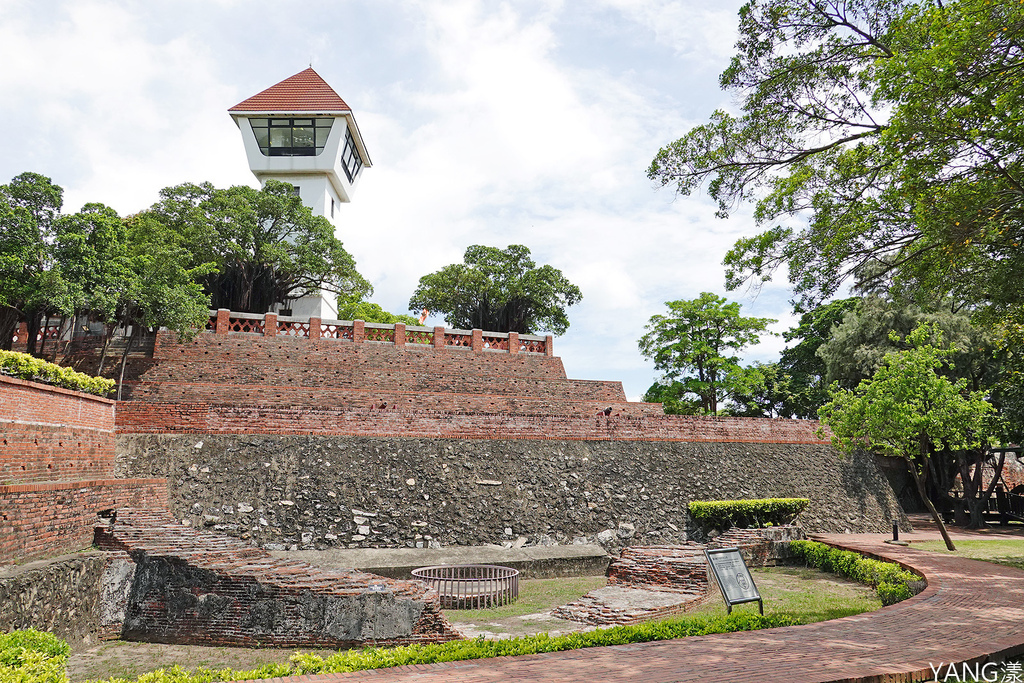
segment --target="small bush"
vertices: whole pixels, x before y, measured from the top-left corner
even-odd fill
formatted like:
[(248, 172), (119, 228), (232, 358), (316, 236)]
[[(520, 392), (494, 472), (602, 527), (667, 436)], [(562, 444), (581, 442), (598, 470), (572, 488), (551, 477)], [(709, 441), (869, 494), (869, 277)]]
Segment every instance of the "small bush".
[(0, 683), (67, 683), (66, 664), (70, 648), (66, 642), (49, 633), (41, 632), (30, 629), (0, 635)]
[(36, 358), (28, 354), (0, 350), (0, 372), (23, 379), (45, 383), (73, 390), (104, 396), (111, 392), (115, 384), (114, 380), (92, 376)]
[(731, 527), (752, 528), (790, 524), (809, 504), (809, 498), (780, 498), (722, 501), (691, 501), (688, 506), (689, 513), (692, 519), (705, 530), (716, 529), (722, 531)]
[(923, 578), (903, 569), (897, 564), (866, 558), (854, 552), (837, 549), (822, 543), (811, 541), (792, 541), (788, 545), (794, 556), (804, 560), (807, 565), (840, 575), (870, 586), (874, 587), (883, 605), (891, 605), (911, 597), (914, 593), (912, 584), (916, 586)]

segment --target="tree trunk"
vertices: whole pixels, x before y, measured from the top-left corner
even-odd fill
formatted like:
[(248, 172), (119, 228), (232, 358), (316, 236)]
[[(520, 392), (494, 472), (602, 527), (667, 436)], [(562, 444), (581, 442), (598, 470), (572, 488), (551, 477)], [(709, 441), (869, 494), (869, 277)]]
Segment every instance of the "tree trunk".
[(105, 327), (104, 344), (103, 344), (99, 361), (98, 366), (95, 372), (95, 376), (102, 376), (102, 372), (110, 341), (113, 335), (115, 329), (114, 324), (106, 323)]
[(139, 326), (137, 324), (132, 326), (132, 332), (128, 340), (124, 351), (122, 355), (120, 373), (118, 383), (117, 400), (120, 401), (122, 397), (122, 389), (127, 359), (133, 343), (138, 333)]
[(0, 306), (0, 350), (11, 351), (13, 337), (17, 330), (18, 324), (20, 320), (20, 312), (13, 306)]
[[(911, 474), (917, 486), (919, 494), (932, 516), (938, 527), (946, 546), (949, 551), (955, 551), (956, 549), (940, 516), (933, 503), (926, 493), (923, 480), (917, 470), (917, 466), (912, 458), (904, 456)], [(923, 437), (921, 443), (922, 452), (921, 457), (927, 459), (927, 444)]]

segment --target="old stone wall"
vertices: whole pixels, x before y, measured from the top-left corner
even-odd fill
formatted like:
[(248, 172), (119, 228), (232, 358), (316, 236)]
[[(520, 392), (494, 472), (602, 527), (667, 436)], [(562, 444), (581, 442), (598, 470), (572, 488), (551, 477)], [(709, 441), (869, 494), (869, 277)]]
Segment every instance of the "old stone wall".
[(524, 536), (532, 543), (599, 541), (605, 545), (656, 544), (685, 540), (688, 500), (775, 497), (808, 497), (812, 503), (799, 521), (809, 532), (886, 531), (894, 517), (905, 522), (891, 490), (869, 456), (842, 458), (824, 443), (760, 443), (407, 438), (323, 436), (119, 434), (118, 467), (121, 475), (168, 477), (173, 514), (189, 523), (248, 540), (268, 549), (320, 549), (330, 547), (408, 547), (502, 542)]
[(69, 555), (19, 566), (0, 567), (0, 633), (29, 628), (51, 632), (75, 646), (93, 644), (101, 637), (102, 581), (106, 557), (104, 553), (94, 553)]

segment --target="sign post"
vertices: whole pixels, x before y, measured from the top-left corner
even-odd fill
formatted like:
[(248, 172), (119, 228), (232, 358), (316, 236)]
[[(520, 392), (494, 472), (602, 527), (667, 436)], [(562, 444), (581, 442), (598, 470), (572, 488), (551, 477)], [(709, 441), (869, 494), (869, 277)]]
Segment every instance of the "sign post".
[(704, 550), (708, 565), (713, 572), (721, 591), (727, 607), (727, 612), (731, 613), (733, 605), (757, 601), (759, 606), (760, 615), (763, 615), (763, 600), (737, 547), (708, 550)]

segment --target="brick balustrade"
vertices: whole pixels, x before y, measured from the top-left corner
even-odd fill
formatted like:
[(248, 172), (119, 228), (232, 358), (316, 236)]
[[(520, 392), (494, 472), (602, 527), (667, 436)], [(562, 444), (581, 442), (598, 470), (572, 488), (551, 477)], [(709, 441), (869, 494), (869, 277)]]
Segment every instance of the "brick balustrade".
[(440, 326), (431, 327), (408, 326), (402, 323), (390, 324), (370, 323), (359, 320), (351, 321), (323, 319), (318, 317), (302, 318), (280, 316), (274, 313), (256, 314), (233, 312), (226, 309), (211, 311), (207, 331), (217, 334), (250, 333), (271, 337), (280, 335), (313, 339), (332, 339), (357, 343), (386, 343), (398, 346), (411, 345), (439, 348), (465, 348), (475, 352), (496, 351), (512, 354), (526, 353), (553, 356), (553, 335), (543, 336), (475, 330), (446, 329)]

